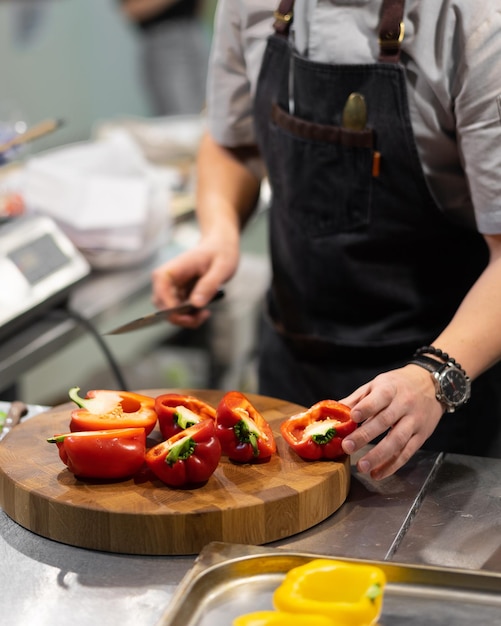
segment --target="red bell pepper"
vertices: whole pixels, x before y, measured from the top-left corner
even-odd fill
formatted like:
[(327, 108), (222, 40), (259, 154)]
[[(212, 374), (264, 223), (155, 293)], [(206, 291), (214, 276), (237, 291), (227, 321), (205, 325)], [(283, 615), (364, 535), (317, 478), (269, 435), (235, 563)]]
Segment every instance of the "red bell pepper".
[(261, 461), (269, 459), (276, 450), (276, 443), (271, 428), (264, 418), (244, 395), (237, 391), (230, 391), (225, 394), (218, 405), (216, 412), (216, 432), (222, 447), (222, 453), (234, 462), (246, 463), (254, 461)]
[(69, 390), (69, 397), (81, 408), (71, 411), (70, 428), (71, 432), (102, 430), (118, 428), (135, 428), (140, 427), (145, 429), (146, 435), (150, 434), (157, 422), (157, 415), (155, 411), (155, 398), (133, 392), (106, 390), (89, 390), (85, 399), (78, 397), (79, 386)]
[[(182, 430), (198, 422), (208, 418), (215, 420), (216, 410), (213, 406), (193, 396), (174, 393), (166, 393), (155, 398), (155, 408), (158, 418), (159, 427), (164, 440), (168, 439)], [(184, 407), (190, 411), (192, 415), (182, 411), (178, 411), (179, 407)]]
[(308, 460), (326, 459), (331, 460), (344, 455), (341, 444), (343, 438), (352, 432), (357, 428), (357, 424), (351, 419), (349, 407), (333, 400), (324, 400), (317, 403), (304, 412), (293, 416), (281, 423), (280, 430), (283, 438), (294, 451), (302, 458)]
[(147, 465), (159, 480), (170, 486), (175, 487), (198, 485), (207, 481), (216, 469), (221, 457), (221, 445), (216, 435), (214, 421), (206, 419), (179, 432), (169, 439), (153, 447), (147, 451), (145, 458)]
[(144, 428), (127, 428), (119, 429), (115, 428), (110, 430), (86, 431), (60, 434), (48, 439), (48, 443), (57, 443), (60, 458), (70, 471), (78, 477), (101, 479), (116, 479), (130, 477), (139, 471), (144, 464), (146, 449), (146, 436)]

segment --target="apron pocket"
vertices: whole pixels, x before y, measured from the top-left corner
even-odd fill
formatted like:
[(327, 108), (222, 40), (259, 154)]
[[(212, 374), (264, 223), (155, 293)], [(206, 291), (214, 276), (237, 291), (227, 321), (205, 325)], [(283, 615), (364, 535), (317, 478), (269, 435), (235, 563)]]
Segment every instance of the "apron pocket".
[(287, 113), (275, 104), (273, 108), (270, 132), (272, 157), (269, 161), (268, 173), (274, 193), (274, 204), (286, 220), (312, 237), (361, 229), (369, 224), (372, 186), (372, 168), (374, 133), (372, 129), (353, 131), (339, 127), (308, 122)]

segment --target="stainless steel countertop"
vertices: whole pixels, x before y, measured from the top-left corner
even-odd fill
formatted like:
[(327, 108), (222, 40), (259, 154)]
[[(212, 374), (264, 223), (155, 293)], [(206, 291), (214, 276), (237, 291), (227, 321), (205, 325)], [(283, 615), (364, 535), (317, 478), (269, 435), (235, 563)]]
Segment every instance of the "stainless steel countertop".
[[(352, 465), (352, 485), (346, 502), (335, 514), (312, 529), (269, 545), (275, 547), (328, 555), (485, 570), (501, 572), (501, 460), (441, 454), (420, 451), (398, 474), (378, 483), (358, 474)], [(69, 620), (75, 626), (85, 626), (96, 623), (153, 626), (164, 612), (178, 584), (194, 563), (195, 557), (143, 557), (90, 551), (61, 544), (37, 536), (21, 527), (0, 510), (0, 612), (3, 626), (66, 626)]]
[[(320, 524), (295, 536), (269, 544), (273, 547), (330, 555), (501, 572), (501, 460), (420, 452), (394, 476), (379, 483), (360, 475), (353, 464), (351, 489), (346, 502), (336, 513)], [(3, 626), (65, 626), (70, 620), (73, 626), (87, 626), (91, 624), (154, 626), (163, 613), (180, 581), (193, 565), (195, 557), (144, 557), (91, 551), (58, 543), (38, 536), (16, 524), (0, 508), (0, 621)], [(170, 247), (138, 268), (116, 272), (97, 272), (73, 291), (70, 297), (70, 306), (95, 323), (122, 323), (116, 316), (126, 302), (151, 290), (150, 274), (152, 268), (178, 251), (175, 247)], [(85, 332), (71, 319), (57, 319), (47, 316), (0, 346), (0, 391), (6, 388), (28, 369)]]

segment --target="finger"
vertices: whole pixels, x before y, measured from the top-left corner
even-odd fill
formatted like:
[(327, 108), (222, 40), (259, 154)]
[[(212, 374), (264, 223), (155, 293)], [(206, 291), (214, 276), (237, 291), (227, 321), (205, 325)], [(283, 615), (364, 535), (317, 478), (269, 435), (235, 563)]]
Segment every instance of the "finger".
[(221, 286), (222, 282), (208, 275), (196, 283), (189, 297), (189, 300), (192, 305), (200, 308), (206, 306), (211, 300)]
[(196, 282), (189, 297), (190, 303), (197, 307), (203, 307), (209, 302), (220, 288), (231, 276), (227, 269), (223, 263), (217, 262), (202, 276)]
[[(386, 466), (392, 466), (401, 461), (401, 465), (411, 457), (410, 450), (416, 443), (416, 430), (414, 427), (414, 420), (408, 417), (403, 417), (396, 425), (387, 432), (386, 436), (358, 461), (357, 466), (360, 472), (365, 474), (379, 471), (386, 472)], [(417, 449), (417, 447), (413, 449), (412, 455)]]
[(196, 312), (192, 314), (174, 314), (168, 317), (168, 321), (178, 326), (190, 329), (194, 329), (200, 326), (209, 318), (211, 314), (209, 310), (204, 309)]
[[(364, 385), (350, 395), (342, 402), (347, 403), (351, 408), (351, 417), (355, 422), (360, 423), (380, 415), (384, 416), (384, 411), (390, 406), (396, 396), (397, 390), (394, 384), (380, 375), (372, 381)], [(390, 414), (387, 418), (391, 418)]]
[(178, 282), (169, 266), (162, 266), (152, 271), (152, 288), (153, 286), (152, 298), (154, 305), (158, 308), (166, 308), (177, 305), (183, 298), (183, 294), (180, 291), (179, 285), (182, 284)]
[(152, 274), (153, 292), (152, 298), (155, 305), (159, 308), (168, 308), (176, 305), (188, 299), (190, 293), (194, 285), (198, 278), (198, 266), (191, 263), (186, 264), (181, 256), (172, 261), (154, 270)]
[(417, 435), (412, 436), (404, 448), (400, 452), (396, 453), (392, 457), (370, 471), (371, 477), (376, 480), (381, 480), (393, 474), (407, 463), (414, 454), (415, 454), (422, 444), (420, 437)]
[(350, 407), (354, 406), (359, 402), (369, 393), (370, 389), (370, 384), (368, 383), (363, 385), (349, 395), (344, 398), (340, 399), (339, 402), (346, 405)]
[[(343, 440), (342, 447), (346, 454), (352, 454), (371, 442), (377, 437), (388, 431), (405, 413), (397, 412), (398, 408), (393, 404), (387, 404), (387, 400), (382, 397), (379, 402), (371, 402), (367, 409), (359, 410), (357, 405), (351, 412), (352, 419), (361, 425)], [(365, 417), (367, 413), (370, 417)]]

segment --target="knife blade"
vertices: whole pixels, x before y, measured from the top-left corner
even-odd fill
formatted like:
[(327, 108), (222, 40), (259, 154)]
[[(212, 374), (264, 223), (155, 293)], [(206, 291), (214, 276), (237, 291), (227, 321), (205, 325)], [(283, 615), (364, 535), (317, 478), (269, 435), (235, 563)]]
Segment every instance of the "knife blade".
[(162, 322), (168, 321), (167, 318), (174, 313), (194, 313), (223, 298), (225, 294), (224, 290), (219, 289), (205, 307), (196, 307), (187, 301), (173, 307), (155, 312), (133, 320), (125, 324), (115, 328), (103, 334), (114, 335), (126, 333), (141, 329)]

